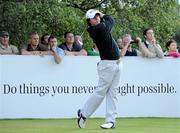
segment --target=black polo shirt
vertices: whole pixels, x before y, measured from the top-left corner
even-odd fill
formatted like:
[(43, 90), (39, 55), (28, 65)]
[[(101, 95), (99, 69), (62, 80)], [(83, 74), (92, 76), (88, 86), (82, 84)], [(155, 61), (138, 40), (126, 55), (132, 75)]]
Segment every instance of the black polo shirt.
[(36, 48), (34, 49), (32, 48), (30, 44), (26, 45), (25, 45), (21, 48), (26, 50), (29, 51), (45, 51), (49, 50), (47, 47), (41, 44), (38, 44)]
[(137, 56), (137, 51), (134, 49), (131, 50), (133, 51), (128, 51), (127, 49), (125, 56)]
[(77, 52), (81, 51), (82, 48), (80, 48), (82, 47), (76, 44), (73, 44), (72, 49), (69, 49), (66, 44), (67, 43), (64, 43), (58, 46), (58, 47), (64, 50), (66, 50), (72, 52)]
[(112, 17), (106, 15), (103, 17), (104, 21), (99, 24), (94, 26), (90, 26), (87, 30), (92, 38), (94, 43), (96, 43), (97, 47), (98, 47), (101, 59), (102, 60), (118, 60), (120, 58), (120, 54), (119, 49), (116, 42), (112, 36), (111, 34), (111, 30), (113, 26), (113, 21)]

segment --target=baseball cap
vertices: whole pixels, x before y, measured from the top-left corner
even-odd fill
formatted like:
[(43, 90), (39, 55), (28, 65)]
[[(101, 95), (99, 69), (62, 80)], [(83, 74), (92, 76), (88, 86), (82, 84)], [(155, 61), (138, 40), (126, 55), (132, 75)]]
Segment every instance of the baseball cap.
[(5, 31), (1, 31), (0, 33), (0, 37), (9, 36), (9, 33)]
[(89, 9), (86, 13), (85, 17), (87, 18), (85, 19), (90, 19), (94, 18), (97, 13), (101, 14), (100, 13), (98, 10), (94, 9)]

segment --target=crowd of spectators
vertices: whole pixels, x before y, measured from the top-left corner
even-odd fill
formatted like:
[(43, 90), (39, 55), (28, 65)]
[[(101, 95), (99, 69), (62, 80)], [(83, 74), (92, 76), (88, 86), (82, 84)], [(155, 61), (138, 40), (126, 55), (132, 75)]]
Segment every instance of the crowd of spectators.
[[(154, 57), (163, 58), (164, 56), (179, 57), (180, 57), (180, 53), (178, 52), (178, 48), (177, 43), (175, 40), (171, 39), (165, 44), (167, 51), (163, 52), (162, 48), (161, 47), (156, 39), (154, 34), (154, 30), (152, 28), (148, 28), (144, 30), (143, 34), (144, 38), (144, 42), (140, 37), (137, 37), (134, 39), (133, 40), (130, 34), (125, 34), (121, 39), (121, 37), (117, 39), (117, 43), (119, 47), (121, 56), (140, 56), (148, 58), (156, 58)], [(137, 47), (136, 48), (134, 47), (133, 46), (133, 45)]]
[[(87, 51), (83, 48), (84, 44), (83, 39), (80, 35), (76, 35), (75, 36), (73, 32), (68, 32), (64, 33), (64, 41), (63, 43), (58, 45), (58, 41), (56, 36), (46, 33), (40, 38), (37, 32), (34, 32), (30, 33), (29, 37), (29, 41), (27, 44), (23, 44), (20, 48), (20, 50), (15, 46), (10, 44), (9, 41), (9, 33), (6, 31), (1, 31), (0, 34), (0, 55), (20, 54), (23, 55), (38, 55), (42, 56), (47, 55), (51, 55), (53, 56), (56, 63), (59, 64), (64, 56), (66, 55), (71, 56), (99, 56), (99, 52), (97, 47), (95, 43), (93, 43), (91, 48), (87, 49)], [(171, 39), (165, 44), (166, 50), (165, 52), (164, 52), (156, 39), (154, 34), (154, 30), (152, 28), (148, 28), (144, 30), (143, 34), (144, 38), (144, 42), (139, 36), (134, 39), (133, 40), (130, 34), (126, 34), (121, 37), (120, 36), (117, 40), (117, 45), (118, 45), (121, 57), (126, 56), (140, 56), (148, 58), (156, 58), (154, 57), (163, 58), (164, 56), (179, 57), (180, 57), (180, 52), (179, 54), (177, 43), (175, 40)]]

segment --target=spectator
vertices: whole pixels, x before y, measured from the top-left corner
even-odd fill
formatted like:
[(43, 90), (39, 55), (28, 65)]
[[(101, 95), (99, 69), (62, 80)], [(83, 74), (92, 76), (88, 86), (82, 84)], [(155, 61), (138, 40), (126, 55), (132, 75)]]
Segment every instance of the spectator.
[(83, 49), (78, 45), (74, 43), (74, 34), (71, 32), (66, 32), (64, 35), (65, 42), (61, 45), (58, 46), (63, 49), (66, 55), (72, 55), (76, 56), (81, 55), (87, 55), (87, 54), (86, 50)]
[(39, 36), (36, 32), (32, 32), (30, 35), (30, 43), (28, 45), (24, 45), (21, 50), (21, 54), (24, 55), (47, 55), (52, 54), (48, 51), (49, 49), (47, 47), (41, 44), (39, 44)]
[(12, 54), (19, 54), (19, 52), (16, 46), (12, 45), (9, 44), (9, 33), (5, 31), (1, 31), (3, 32), (0, 32), (0, 55), (3, 54), (1, 55)]
[(46, 33), (41, 37), (41, 44), (42, 44), (48, 48), (49, 48), (48, 41), (49, 35), (50, 34)]
[(120, 48), (121, 46), (121, 53), (120, 51), (122, 57), (123, 56), (137, 56), (141, 55), (141, 52), (139, 50), (132, 48), (132, 43), (139, 43), (137, 42), (132, 40), (131, 35), (129, 34), (125, 34), (122, 39), (122, 42)]
[(178, 51), (177, 44), (175, 40), (172, 39), (170, 40), (166, 43), (166, 48), (167, 50), (164, 55), (166, 56), (179, 57), (180, 57), (180, 53)]
[(65, 54), (63, 50), (62, 49), (57, 47), (57, 40), (56, 36), (52, 35), (48, 38), (48, 44), (49, 42), (50, 49), (52, 52), (52, 54), (54, 57), (55, 62), (58, 64), (60, 63), (62, 59)]
[(88, 52), (88, 56), (99, 56), (99, 51), (95, 43), (93, 43), (93, 47), (89, 49), (88, 48), (87, 54)]
[(122, 42), (122, 39), (120, 38), (117, 39), (117, 44), (120, 50), (121, 48), (122, 50), (122, 44), (121, 46)]
[[(152, 28), (148, 28), (146, 29), (145, 29), (143, 34), (145, 38), (145, 42), (143, 43), (137, 43), (139, 44), (139, 48), (142, 53), (143, 56), (145, 57), (152, 58), (157, 57), (162, 58), (164, 55), (161, 47), (157, 42), (154, 36), (154, 32)], [(140, 38), (136, 39), (140, 42), (141, 42), (141, 39)]]
[(75, 42), (74, 43), (80, 46), (81, 46), (81, 49), (83, 47), (83, 43), (82, 38), (80, 35), (75, 35), (74, 40)]

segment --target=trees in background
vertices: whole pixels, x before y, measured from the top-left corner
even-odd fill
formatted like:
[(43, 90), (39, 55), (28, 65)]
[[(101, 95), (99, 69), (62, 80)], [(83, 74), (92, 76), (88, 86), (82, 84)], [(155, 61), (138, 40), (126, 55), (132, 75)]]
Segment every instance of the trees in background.
[(37, 31), (41, 35), (45, 33), (50, 33), (56, 34), (59, 38), (59, 39), (62, 44), (64, 32), (68, 31), (72, 31), (76, 34), (80, 35), (83, 33), (85, 48), (90, 47), (91, 41), (86, 31), (87, 26), (84, 17), (86, 11), (91, 8), (95, 8), (105, 13), (113, 16), (116, 22), (112, 32), (114, 37), (117, 38), (129, 32), (132, 36), (136, 37), (138, 36), (143, 37), (142, 33), (145, 28), (150, 27), (154, 28), (156, 37), (162, 46), (163, 46), (168, 39), (173, 37), (179, 28), (180, 24), (180, 17), (178, 13), (177, 0), (117, 0), (73, 0), (75, 1), (69, 0), (13, 0), (9, 1), (5, 0), (0, 0), (0, 30), (5, 30), (9, 32), (11, 37), (11, 43), (17, 45), (18, 47), (22, 44), (27, 43), (29, 33), (33, 31)]

